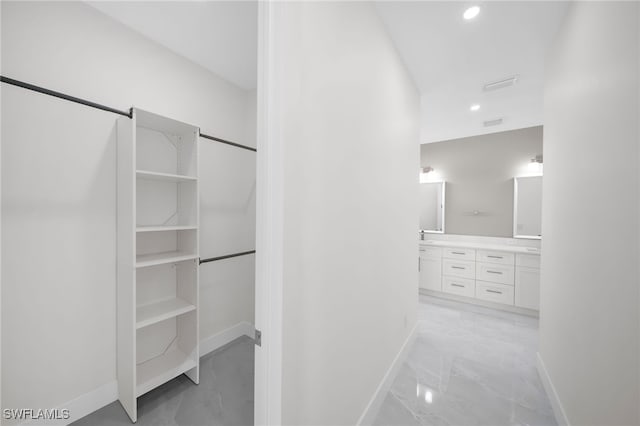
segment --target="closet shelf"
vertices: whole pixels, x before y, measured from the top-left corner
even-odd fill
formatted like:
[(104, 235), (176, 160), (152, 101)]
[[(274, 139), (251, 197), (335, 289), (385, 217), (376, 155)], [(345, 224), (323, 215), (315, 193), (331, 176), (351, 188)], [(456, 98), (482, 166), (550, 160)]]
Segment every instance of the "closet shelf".
[(196, 181), (198, 178), (190, 176), (164, 173), (148, 171), (144, 170), (137, 170), (136, 173), (137, 178), (141, 179), (150, 180), (156, 180), (174, 182), (185, 182)]
[(178, 251), (174, 251), (170, 252), (166, 252), (141, 255), (136, 255), (136, 268), (140, 268), (172, 263), (195, 259), (197, 259), (197, 254), (188, 252)]
[(175, 298), (137, 307), (136, 312), (136, 330), (189, 312), (191, 312), (197, 308), (193, 305), (179, 298)]
[(172, 349), (165, 353), (144, 363), (137, 365), (136, 378), (136, 396), (140, 396), (148, 392), (158, 386), (188, 371), (196, 366), (196, 361), (192, 358), (178, 349)]
[(173, 231), (192, 230), (196, 230), (198, 226), (182, 225), (160, 225), (156, 226), (137, 226), (135, 231), (139, 233), (144, 232), (154, 232)]

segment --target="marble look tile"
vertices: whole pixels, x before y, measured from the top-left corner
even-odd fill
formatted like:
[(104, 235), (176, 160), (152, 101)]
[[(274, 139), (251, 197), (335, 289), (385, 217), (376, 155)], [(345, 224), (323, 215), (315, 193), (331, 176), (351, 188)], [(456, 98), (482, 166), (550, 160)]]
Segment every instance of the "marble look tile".
[[(138, 398), (138, 420), (136, 424), (142, 426), (176, 426), (253, 425), (254, 343), (247, 337), (243, 337), (201, 358), (200, 365), (200, 384), (196, 386), (186, 376), (182, 375)], [(76, 426), (108, 426), (133, 425), (121, 405), (117, 401), (73, 423)]]
[(556, 424), (548, 399), (541, 384), (535, 367), (537, 346), (537, 319), (454, 302), (422, 297), (418, 312), (419, 324), (417, 338), (389, 391), (375, 421), (375, 425), (454, 425), (458, 426), (487, 425), (541, 425), (551, 426)]

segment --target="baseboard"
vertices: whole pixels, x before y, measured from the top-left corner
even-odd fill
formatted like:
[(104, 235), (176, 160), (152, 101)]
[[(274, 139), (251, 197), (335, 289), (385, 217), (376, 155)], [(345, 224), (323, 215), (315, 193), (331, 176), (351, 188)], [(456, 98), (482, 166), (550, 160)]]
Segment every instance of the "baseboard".
[(462, 296), (431, 290), (419, 288), (419, 294), (445, 300), (455, 301), (497, 310), (538, 318), (539, 316), (539, 311), (530, 309), (496, 303), (485, 301), (479, 299)]
[[(69, 410), (69, 419), (48, 420), (36, 419), (27, 421), (20, 424), (20, 426), (46, 425), (49, 426), (65, 426), (117, 400), (118, 396), (117, 381), (110, 382), (57, 407), (58, 413), (62, 413), (63, 408)], [(242, 336), (254, 337), (254, 326), (248, 322), (241, 322), (214, 335), (204, 339), (200, 343), (200, 356), (203, 356), (225, 345)]]
[(557, 422), (559, 426), (570, 426), (567, 416), (556, 390), (546, 368), (543, 360), (538, 351), (537, 356), (537, 369), (543, 385), (551, 404)]
[(359, 426), (365, 426), (372, 425), (400, 368), (404, 362), (411, 348), (416, 337), (418, 324), (416, 323), (391, 364), (359, 419), (356, 424)]
[(250, 322), (243, 321), (218, 333), (200, 341), (200, 355), (201, 357), (225, 345), (242, 336), (254, 337), (254, 327)]
[(62, 410), (68, 410), (69, 418), (65, 419), (46, 420), (42, 419), (33, 419), (20, 424), (23, 426), (39, 425), (56, 426), (65, 426), (117, 400), (118, 396), (117, 381), (114, 380), (80, 396), (55, 408), (62, 417)]

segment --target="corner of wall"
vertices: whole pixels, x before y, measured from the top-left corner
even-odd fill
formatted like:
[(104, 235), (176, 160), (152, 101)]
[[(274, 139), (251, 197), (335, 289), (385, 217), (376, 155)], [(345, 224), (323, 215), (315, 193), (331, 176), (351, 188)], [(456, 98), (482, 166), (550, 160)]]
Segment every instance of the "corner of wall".
[(558, 394), (548, 373), (544, 362), (539, 351), (536, 355), (537, 358), (536, 363), (537, 369), (543, 385), (549, 399), (557, 422), (559, 426), (570, 426), (570, 424), (565, 411)]
[(399, 370), (407, 357), (416, 337), (418, 323), (416, 322), (402, 346), (383, 377), (362, 414), (356, 424), (359, 426), (365, 426), (372, 425)]

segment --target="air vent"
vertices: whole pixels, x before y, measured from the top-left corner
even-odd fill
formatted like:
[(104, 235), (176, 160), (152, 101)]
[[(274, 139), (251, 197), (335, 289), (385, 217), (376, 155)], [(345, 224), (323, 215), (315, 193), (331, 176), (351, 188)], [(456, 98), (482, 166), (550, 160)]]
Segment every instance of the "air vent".
[(483, 87), (483, 91), (486, 92), (493, 91), (512, 86), (518, 81), (518, 75), (517, 75), (495, 81), (486, 83)]
[(501, 118), (499, 118), (497, 119), (485, 121), (483, 123), (484, 127), (488, 127), (495, 126), (499, 125), (503, 123), (503, 119)]

